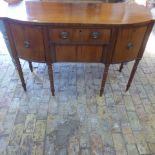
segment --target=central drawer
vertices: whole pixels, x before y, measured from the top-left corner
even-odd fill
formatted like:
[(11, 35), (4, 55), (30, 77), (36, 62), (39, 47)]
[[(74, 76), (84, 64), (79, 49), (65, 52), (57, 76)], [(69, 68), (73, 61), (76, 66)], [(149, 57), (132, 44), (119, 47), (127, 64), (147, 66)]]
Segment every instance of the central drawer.
[(83, 29), (75, 28), (50, 28), (49, 31), (50, 40), (51, 42), (60, 43), (67, 43), (65, 42), (72, 43), (77, 42), (86, 43), (90, 43), (95, 42), (93, 43), (98, 43), (102, 44), (109, 43), (110, 37), (110, 29), (98, 29), (88, 28), (90, 29), (82, 28)]

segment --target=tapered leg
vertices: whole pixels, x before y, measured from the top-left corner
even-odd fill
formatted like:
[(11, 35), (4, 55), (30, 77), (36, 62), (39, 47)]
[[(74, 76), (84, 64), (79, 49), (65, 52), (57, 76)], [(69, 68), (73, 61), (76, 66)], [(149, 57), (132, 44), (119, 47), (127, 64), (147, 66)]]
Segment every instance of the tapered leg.
[(102, 79), (101, 87), (100, 91), (100, 95), (101, 97), (104, 91), (104, 88), (106, 80), (107, 77), (110, 64), (105, 64), (105, 67)]
[(24, 79), (22, 70), (20, 62), (18, 58), (15, 58), (15, 63), (19, 76), (22, 83), (23, 88), (26, 92), (26, 87), (25, 80)]
[(138, 63), (139, 65), (140, 60), (136, 60), (132, 69), (129, 80), (128, 79), (128, 83), (126, 87), (126, 90), (127, 92), (130, 87), (132, 81), (135, 73), (137, 69)]
[(124, 63), (121, 63), (119, 70), (119, 72), (121, 72), (123, 68)]
[(32, 73), (33, 71), (33, 69), (32, 62), (28, 61), (30, 70), (31, 70)]
[(48, 63), (47, 62), (48, 67), (48, 71), (50, 83), (51, 92), (53, 96), (55, 96), (54, 91), (55, 93), (54, 86), (53, 73), (53, 69), (52, 64)]

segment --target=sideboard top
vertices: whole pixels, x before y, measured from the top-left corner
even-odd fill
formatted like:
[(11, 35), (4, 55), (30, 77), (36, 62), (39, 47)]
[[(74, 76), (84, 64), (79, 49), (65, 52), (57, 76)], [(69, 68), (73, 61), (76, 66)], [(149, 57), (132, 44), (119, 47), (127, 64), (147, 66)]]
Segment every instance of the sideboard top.
[(12, 19), (26, 22), (41, 23), (64, 24), (103, 24), (108, 25), (108, 24), (112, 25), (133, 24), (146, 22), (154, 20), (153, 19), (150, 10), (145, 7), (144, 6), (133, 3), (78, 3), (72, 3), (48, 2), (28, 1), (23, 1), (16, 4), (14, 4), (8, 5), (8, 4), (4, 2), (0, 2), (0, 18), (5, 19)]

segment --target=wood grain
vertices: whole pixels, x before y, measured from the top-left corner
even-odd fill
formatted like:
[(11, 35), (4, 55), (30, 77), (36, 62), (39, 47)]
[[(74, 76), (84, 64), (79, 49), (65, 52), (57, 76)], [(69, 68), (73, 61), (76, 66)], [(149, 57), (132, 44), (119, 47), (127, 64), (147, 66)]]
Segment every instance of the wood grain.
[[(118, 34), (117, 40), (114, 52), (113, 51), (113, 55), (112, 62), (114, 63), (118, 63), (127, 61), (131, 61), (135, 59), (137, 56), (139, 52), (141, 45), (142, 42), (144, 38), (145, 33), (147, 29), (147, 25), (145, 25), (145, 26), (125, 28), (120, 28)], [(132, 46), (131, 48), (127, 46), (130, 44), (133, 44), (130, 46)]]
[[(78, 47), (77, 56), (77, 62), (101, 62), (102, 58), (102, 46), (92, 46), (88, 45), (90, 46), (82, 46)], [(105, 54), (103, 51), (103, 55), (105, 56)]]
[(69, 46), (65, 45), (58, 45), (60, 46), (55, 46), (55, 52), (56, 58), (56, 62), (76, 62), (76, 55), (77, 51), (76, 46), (67, 45)]
[[(43, 39), (42, 28), (37, 26), (33, 27), (34, 26), (29, 26), (21, 24), (10, 23), (10, 25), (14, 42), (16, 46), (16, 50), (18, 54), (19, 57), (22, 58), (29, 60), (37, 61), (40, 62), (44, 62), (45, 60), (44, 46)], [(29, 43), (29, 47), (25, 47), (25, 42), (27, 42)]]
[(153, 20), (152, 16), (149, 10), (145, 7), (144, 6), (132, 3), (77, 3), (64, 3), (48, 2), (24, 1), (17, 4), (11, 5), (7, 5), (1, 4), (0, 9), (1, 10), (0, 14), (0, 18), (7, 18), (21, 21), (37, 23), (43, 23), (64, 24), (80, 24), (78, 25), (84, 24), (107, 25), (111, 24), (116, 25), (129, 24), (133, 24), (150, 21)]

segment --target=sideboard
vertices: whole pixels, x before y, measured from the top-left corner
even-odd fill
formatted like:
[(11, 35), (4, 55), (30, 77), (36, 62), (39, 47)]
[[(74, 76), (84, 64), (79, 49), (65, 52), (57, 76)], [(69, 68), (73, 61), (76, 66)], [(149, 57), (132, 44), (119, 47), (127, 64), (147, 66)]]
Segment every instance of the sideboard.
[(132, 3), (91, 3), (65, 3), (45, 2), (25, 1), (16, 4), (8, 5), (2, 8), (1, 7), (0, 18), (4, 22), (12, 53), (11, 53), (18, 71), (24, 90), (26, 90), (26, 85), (24, 79), (22, 70), (19, 59), (20, 58), (28, 61), (31, 71), (33, 71), (32, 62), (39, 62), (47, 64), (52, 95), (54, 95), (53, 63), (62, 62), (74, 62), (101, 63), (105, 64), (105, 66), (101, 83), (100, 96), (103, 94), (105, 84), (110, 64), (114, 64), (121, 63), (120, 72), (123, 67), (123, 63), (135, 60), (127, 85), (126, 91), (129, 89), (138, 65), (143, 55), (147, 41), (152, 29), (154, 22), (150, 12), (146, 7)]

